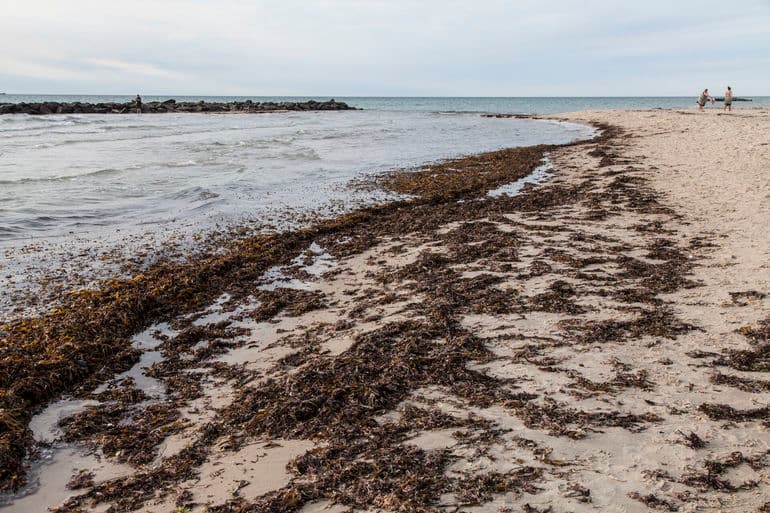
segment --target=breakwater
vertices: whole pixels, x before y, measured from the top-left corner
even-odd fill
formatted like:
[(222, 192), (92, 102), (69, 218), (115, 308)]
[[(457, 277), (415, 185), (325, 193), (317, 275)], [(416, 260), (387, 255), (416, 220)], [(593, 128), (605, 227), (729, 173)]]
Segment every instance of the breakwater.
[[(344, 102), (338, 102), (333, 99), (321, 102), (313, 100), (302, 102), (255, 102), (251, 100), (228, 102), (177, 102), (174, 98), (161, 102), (157, 101), (141, 103), (141, 113), (202, 113), (206, 112), (221, 113), (255, 113), (289, 111), (318, 111), (341, 110), (357, 110)], [(120, 103), (116, 102), (88, 103), (78, 102), (41, 102), (37, 103), (0, 103), (0, 115), (7, 114), (47, 115), (54, 114), (124, 114), (137, 113), (137, 105), (133, 102)]]

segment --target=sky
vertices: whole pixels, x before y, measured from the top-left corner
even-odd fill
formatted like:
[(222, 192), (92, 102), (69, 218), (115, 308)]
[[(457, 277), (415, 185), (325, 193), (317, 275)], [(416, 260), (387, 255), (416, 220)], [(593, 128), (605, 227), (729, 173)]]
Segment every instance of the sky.
[(719, 1), (497, 0), (161, 0), (0, 0), (0, 92), (23, 94), (257, 95), (385, 96), (693, 96), (705, 87), (720, 93), (729, 84), (740, 95), (770, 95), (770, 0)]

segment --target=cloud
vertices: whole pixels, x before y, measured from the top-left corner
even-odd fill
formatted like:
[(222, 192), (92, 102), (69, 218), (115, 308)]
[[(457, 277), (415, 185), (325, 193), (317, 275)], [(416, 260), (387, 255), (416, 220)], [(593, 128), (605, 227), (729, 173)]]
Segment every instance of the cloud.
[(108, 70), (117, 71), (128, 75), (165, 78), (177, 80), (185, 80), (189, 78), (187, 74), (161, 68), (151, 63), (131, 62), (105, 58), (87, 58), (82, 62), (98, 68), (104, 68)]
[[(442, 1), (362, 0), (177, 0), (128, 2), (28, 0), (4, 6), (0, 24), (0, 44), (4, 49), (0, 71), (0, 89), (7, 91), (53, 93), (122, 93), (140, 91), (150, 94), (350, 95), (494, 95), (690, 94), (694, 86), (730, 74), (729, 81), (767, 88), (770, 78), (764, 57), (770, 54), (770, 4), (765, 0), (746, 0), (737, 8), (712, 0), (671, 2), (662, 0), (628, 3), (606, 0), (517, 0)], [(739, 58), (742, 66), (729, 66), (731, 59)]]
[(24, 77), (36, 79), (48, 79), (51, 77), (55, 77), (66, 80), (82, 80), (87, 78), (87, 73), (82, 72), (65, 65), (50, 64), (40, 61), (29, 61), (21, 59), (16, 59), (6, 56), (0, 55), (0, 69), (2, 69), (2, 74), (6, 75)]

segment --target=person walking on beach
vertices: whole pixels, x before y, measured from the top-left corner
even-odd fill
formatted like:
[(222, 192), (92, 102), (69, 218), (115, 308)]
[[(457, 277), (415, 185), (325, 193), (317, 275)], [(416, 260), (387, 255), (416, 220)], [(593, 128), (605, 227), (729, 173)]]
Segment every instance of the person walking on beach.
[(142, 101), (141, 97), (138, 93), (134, 101), (136, 106), (136, 112), (140, 114), (142, 113)]
[(697, 101), (698, 107), (698, 111), (703, 111), (703, 107), (704, 107), (707, 101), (711, 101), (713, 105), (714, 99), (709, 94), (707, 87), (700, 95)]
[(731, 111), (731, 107), (733, 99), (733, 94), (732, 90), (730, 86), (728, 86), (724, 96), (724, 110), (729, 111)]

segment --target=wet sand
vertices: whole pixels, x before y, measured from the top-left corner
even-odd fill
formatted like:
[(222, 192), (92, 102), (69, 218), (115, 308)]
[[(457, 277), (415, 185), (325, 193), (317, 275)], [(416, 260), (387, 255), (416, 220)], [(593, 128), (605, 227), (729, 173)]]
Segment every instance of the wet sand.
[[(770, 501), (770, 252), (768, 174), (770, 131), (768, 110), (742, 109), (726, 115), (688, 111), (604, 111), (563, 114), (558, 118), (603, 125), (604, 136), (585, 144), (499, 152), (393, 176), (380, 185), (419, 199), (344, 217), (288, 239), (262, 241), (218, 261), (209, 278), (210, 264), (143, 278), (129, 288), (118, 286), (98, 302), (134, 321), (144, 315), (146, 330), (125, 340), (120, 366), (114, 365), (115, 341), (103, 359), (83, 362), (89, 370), (101, 364), (121, 373), (105, 385), (72, 377), (71, 396), (33, 419), (34, 436), (58, 438), (46, 455), (52, 463), (32, 467), (28, 497), (5, 508), (10, 512), (57, 505), (44, 500), (67, 500), (60, 511), (303, 511), (488, 511), (492, 512), (685, 511), (761, 511)], [(526, 184), (516, 196), (487, 194), (532, 172), (543, 179), (542, 155), (549, 161), (547, 182)], [(96, 337), (110, 327), (117, 341), (128, 332), (94, 314), (83, 313)], [(115, 302), (139, 289), (149, 279), (142, 308)], [(99, 462), (69, 465), (73, 449)], [(186, 289), (178, 281), (204, 275), (198, 288)], [(272, 258), (247, 259), (246, 250), (271, 254)], [(51, 375), (68, 376), (70, 366), (62, 363)], [(72, 329), (62, 316), (55, 329)], [(30, 387), (45, 376), (29, 374)], [(47, 494), (35, 493), (37, 478)]]

